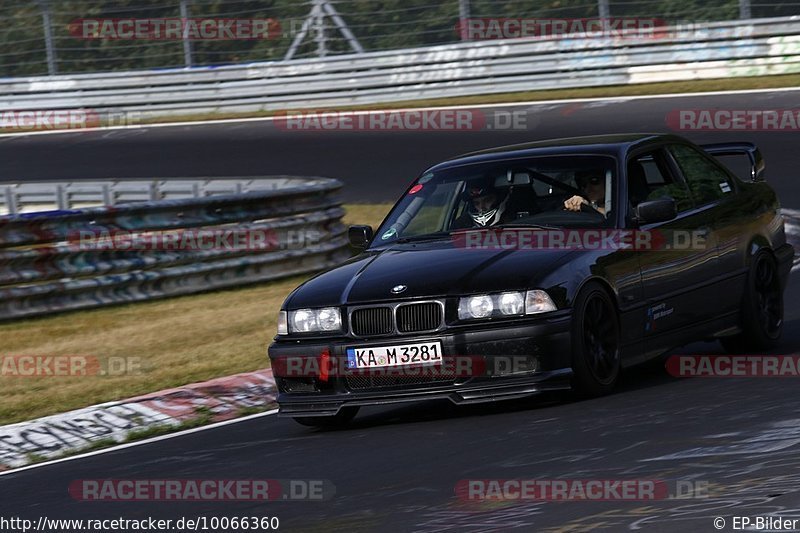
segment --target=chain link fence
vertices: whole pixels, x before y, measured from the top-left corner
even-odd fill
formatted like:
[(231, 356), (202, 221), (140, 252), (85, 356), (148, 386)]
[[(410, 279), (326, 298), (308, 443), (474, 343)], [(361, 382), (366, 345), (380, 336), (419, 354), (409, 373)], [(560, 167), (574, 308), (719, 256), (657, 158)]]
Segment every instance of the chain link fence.
[[(313, 0), (302, 2), (287, 0), (0, 0), (0, 15), (7, 23), (0, 31), (0, 77), (11, 77), (219, 65), (320, 56), (354, 52), (387, 50), (453, 43), (465, 38), (458, 30), (459, 21), (471, 18), (581, 19), (603, 17), (656, 17), (670, 24), (800, 15), (800, 1), (714, 0), (507, 0), (387, 0), (379, 3), (355, 0)], [(179, 39), (86, 38), (75, 31), (83, 19), (108, 20), (147, 20), (272, 19), (276, 24), (266, 39), (194, 39), (184, 33)]]

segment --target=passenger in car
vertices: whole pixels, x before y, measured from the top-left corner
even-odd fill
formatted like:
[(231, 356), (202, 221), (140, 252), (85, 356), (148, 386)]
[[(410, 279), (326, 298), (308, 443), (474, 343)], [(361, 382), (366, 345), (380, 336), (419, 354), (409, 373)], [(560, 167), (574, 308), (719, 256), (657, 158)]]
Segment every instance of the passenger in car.
[(575, 195), (568, 199), (564, 203), (564, 209), (571, 211), (580, 211), (583, 204), (586, 205), (605, 216), (605, 182), (602, 170), (577, 171), (575, 175), (576, 182), (584, 195)]

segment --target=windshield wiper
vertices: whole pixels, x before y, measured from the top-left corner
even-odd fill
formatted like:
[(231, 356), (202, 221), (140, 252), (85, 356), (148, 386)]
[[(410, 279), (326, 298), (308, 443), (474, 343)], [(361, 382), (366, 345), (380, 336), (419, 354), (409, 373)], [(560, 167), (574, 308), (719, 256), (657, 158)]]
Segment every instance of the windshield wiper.
[(476, 231), (481, 231), (503, 229), (511, 229), (530, 228), (548, 230), (554, 230), (561, 229), (554, 226), (528, 223), (508, 223), (500, 225), (469, 228), (461, 228), (457, 230), (431, 233), (405, 237), (401, 237), (395, 240), (386, 242), (386, 244), (403, 244), (417, 242), (431, 241), (453, 236), (454, 235)]
[(562, 229), (555, 226), (540, 224), (529, 223), (515, 222), (511, 222), (503, 224), (481, 228), (475, 228), (478, 229), (506, 229), (527, 228), (531, 228), (549, 230), (553, 230)]
[(440, 232), (404, 237), (399, 238), (393, 241), (388, 242), (387, 244), (391, 244), (398, 243), (403, 244), (413, 242), (418, 242), (434, 240), (452, 236), (451, 232), (446, 231), (444, 232)]

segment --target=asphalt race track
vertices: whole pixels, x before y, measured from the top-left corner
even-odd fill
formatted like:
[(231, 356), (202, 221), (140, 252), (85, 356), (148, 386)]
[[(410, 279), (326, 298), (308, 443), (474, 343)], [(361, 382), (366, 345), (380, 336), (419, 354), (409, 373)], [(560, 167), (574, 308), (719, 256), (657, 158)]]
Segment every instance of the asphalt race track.
[[(627, 373), (618, 394), (581, 402), (566, 396), (549, 396), (485, 406), (459, 407), (440, 402), (363, 410), (351, 429), (333, 432), (311, 430), (272, 415), (180, 437), (0, 476), (0, 515), (28, 518), (172, 518), (206, 516), (278, 516), (281, 531), (560, 531), (620, 530), (667, 531), (715, 531), (714, 517), (725, 518), (724, 531), (732, 531), (733, 516), (800, 518), (800, 416), (797, 379), (675, 379), (658, 369), (641, 368)], [(327, 175), (343, 179), (349, 201), (392, 200), (423, 167), (447, 157), (478, 148), (546, 138), (628, 131), (669, 131), (664, 116), (674, 109), (794, 109), (796, 92), (519, 107), (529, 116), (529, 130), (498, 133), (494, 131), (420, 133), (286, 132), (263, 122), (0, 138), (0, 178), (43, 180), (120, 177), (253, 175), (282, 173)], [(335, 487), (335, 495), (326, 501), (224, 502), (80, 502), (69, 496), (68, 487), (75, 479), (284, 479), (323, 480)], [(664, 480), (674, 495), (676, 483), (691, 481), (707, 489), (700, 497), (646, 501), (544, 502), (538, 501), (466, 502), (454, 492), (461, 479)], [(702, 132), (686, 134), (694, 141), (752, 140), (761, 146), (767, 163), (767, 178), (778, 191), (786, 208), (800, 209), (798, 131), (771, 132)], [(787, 289), (784, 336), (775, 354), (800, 353), (800, 280), (795, 272)], [(697, 343), (677, 353), (721, 354), (717, 343)]]
[[(486, 109), (486, 122), (492, 129), (445, 131), (287, 131), (266, 120), (212, 125), (145, 128), (8, 137), (0, 136), (0, 181), (223, 176), (253, 176), (273, 174), (320, 175), (342, 179), (346, 185), (345, 199), (352, 201), (393, 201), (425, 167), (465, 152), (502, 145), (571, 136), (631, 132), (671, 132), (683, 134), (695, 142), (718, 142), (728, 140), (749, 140), (761, 146), (767, 163), (768, 177), (789, 207), (793, 198), (800, 202), (800, 181), (790, 178), (800, 167), (800, 152), (795, 148), (799, 130), (760, 133), (740, 131), (720, 132), (682, 132), (669, 129), (665, 117), (677, 110), (718, 109), (794, 109), (800, 91), (605, 101), (578, 103), (528, 105)], [(526, 130), (500, 130), (510, 113), (522, 111)]]

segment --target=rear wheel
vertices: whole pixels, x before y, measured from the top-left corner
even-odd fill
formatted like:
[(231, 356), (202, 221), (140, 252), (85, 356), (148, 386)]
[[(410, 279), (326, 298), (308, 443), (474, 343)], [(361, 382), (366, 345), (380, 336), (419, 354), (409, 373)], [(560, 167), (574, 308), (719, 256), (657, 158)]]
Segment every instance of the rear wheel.
[(743, 332), (738, 335), (720, 339), (722, 345), (728, 352), (735, 353), (766, 350), (775, 346), (782, 333), (784, 307), (782, 290), (775, 259), (767, 251), (761, 251), (754, 258), (747, 278), (745, 290), (742, 300), (740, 316), (740, 326)]
[(620, 370), (620, 335), (619, 318), (613, 301), (606, 291), (597, 283), (590, 283), (581, 292), (576, 300), (573, 312), (572, 337), (572, 354), (573, 386), (577, 393), (588, 396), (597, 396), (610, 393), (619, 380)]
[(335, 416), (305, 417), (294, 417), (293, 419), (298, 423), (305, 426), (326, 429), (335, 429), (344, 427), (350, 423), (355, 417), (359, 411), (359, 407), (344, 407)]

